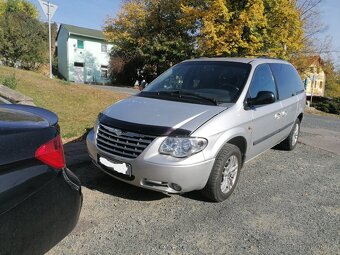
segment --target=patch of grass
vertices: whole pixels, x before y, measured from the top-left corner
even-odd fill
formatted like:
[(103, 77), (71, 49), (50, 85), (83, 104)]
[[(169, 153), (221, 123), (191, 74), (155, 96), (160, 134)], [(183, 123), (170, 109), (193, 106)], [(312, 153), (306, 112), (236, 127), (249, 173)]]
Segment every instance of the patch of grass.
[(81, 137), (86, 131), (86, 130), (92, 127), (99, 112), (119, 100), (127, 97), (127, 95), (114, 93), (110, 91), (102, 90), (83, 85), (70, 83), (59, 80), (52, 80), (40, 74), (28, 71), (14, 69), (8, 67), (0, 66), (0, 76), (11, 74), (15, 70), (16, 74), (17, 87), (16, 90), (32, 98), (37, 106), (48, 109), (56, 113), (59, 118), (59, 124), (61, 128), (62, 137), (67, 139)]
[(14, 90), (15, 89), (16, 89), (17, 84), (16, 75), (15, 77), (15, 72), (11, 73), (13, 74), (7, 75), (0, 75), (0, 82), (1, 84), (10, 88)]

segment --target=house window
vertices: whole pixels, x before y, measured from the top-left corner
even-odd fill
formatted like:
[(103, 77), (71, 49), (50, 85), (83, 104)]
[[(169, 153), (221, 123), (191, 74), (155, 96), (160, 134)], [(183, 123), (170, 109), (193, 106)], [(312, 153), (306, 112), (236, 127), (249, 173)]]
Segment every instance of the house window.
[(105, 52), (106, 54), (107, 50), (107, 44), (101, 44), (101, 52)]
[(82, 40), (77, 40), (77, 48), (80, 49), (84, 49), (84, 41)]
[(77, 67), (84, 67), (84, 63), (80, 62), (74, 62), (74, 66)]
[(107, 79), (108, 77), (108, 66), (104, 65), (101, 65), (101, 78)]
[(319, 87), (321, 90), (323, 86), (323, 82), (321, 81), (320, 81)]

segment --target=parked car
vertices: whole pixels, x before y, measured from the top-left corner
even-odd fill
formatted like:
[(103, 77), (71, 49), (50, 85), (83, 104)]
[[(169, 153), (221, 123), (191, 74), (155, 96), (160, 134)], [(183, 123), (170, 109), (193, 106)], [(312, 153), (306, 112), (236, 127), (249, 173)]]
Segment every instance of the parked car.
[(214, 201), (223, 201), (232, 193), (238, 181), (242, 165), (278, 143), (283, 149), (290, 150), (296, 148), (305, 102), (305, 94), (303, 85), (295, 68), (289, 63), (282, 60), (263, 58), (201, 58), (182, 62), (171, 68), (152, 82), (140, 93), (114, 104), (101, 113), (94, 128), (87, 136), (87, 146), (89, 154), (95, 164), (106, 173), (120, 180), (145, 188), (166, 193), (181, 193), (200, 189), (207, 197)]
[(0, 254), (42, 254), (46, 252), (66, 236), (76, 226), (82, 205), (82, 196), (80, 182), (72, 172), (66, 168), (62, 142), (60, 138), (57, 115), (47, 110), (31, 106), (0, 104)]

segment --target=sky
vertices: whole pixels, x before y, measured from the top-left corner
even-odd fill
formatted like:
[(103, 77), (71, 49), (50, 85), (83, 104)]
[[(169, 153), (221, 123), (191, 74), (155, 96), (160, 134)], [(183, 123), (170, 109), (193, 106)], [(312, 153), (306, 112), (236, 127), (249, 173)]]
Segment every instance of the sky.
[[(52, 19), (52, 22), (68, 24), (83, 27), (101, 30), (102, 27), (107, 16), (114, 16), (119, 9), (121, 4), (121, 0), (50, 0), (50, 3), (57, 5), (58, 7)], [(43, 21), (47, 21), (46, 17), (43, 13), (38, 0), (28, 0), (32, 3), (39, 9), (40, 13), (40, 19)]]
[(331, 50), (336, 51), (338, 52), (332, 54), (333, 56), (334, 61), (336, 65), (337, 69), (340, 69), (340, 0), (324, 0), (322, 4), (321, 5), (321, 17), (322, 21), (327, 27), (327, 28), (324, 33), (321, 34), (320, 37), (331, 36), (332, 40), (331, 46)]
[[(52, 20), (54, 22), (74, 25), (89, 28), (98, 29), (102, 29), (106, 17), (110, 16), (114, 17), (121, 5), (121, 0), (51, 0), (51, 3), (58, 5), (58, 8)], [(338, 68), (340, 69), (340, 0), (323, 0), (320, 6), (321, 10), (321, 18), (323, 23), (327, 26), (327, 30), (318, 36), (322, 39), (326, 37), (327, 35), (332, 37), (332, 47), (330, 50), (339, 52), (333, 54), (334, 59)], [(36, 5), (41, 13), (41, 20), (46, 21), (47, 19), (44, 15), (40, 6), (38, 0), (28, 0)]]

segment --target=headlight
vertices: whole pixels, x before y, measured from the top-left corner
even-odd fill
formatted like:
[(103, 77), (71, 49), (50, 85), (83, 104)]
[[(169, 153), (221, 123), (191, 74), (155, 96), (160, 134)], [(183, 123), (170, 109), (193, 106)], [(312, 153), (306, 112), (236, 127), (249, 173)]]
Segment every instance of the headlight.
[(167, 137), (163, 142), (160, 147), (159, 151), (161, 154), (165, 154), (170, 155), (174, 157), (181, 158), (190, 156), (201, 151), (206, 147), (208, 142), (206, 139), (202, 138), (180, 137)]

